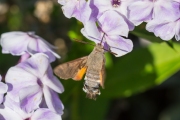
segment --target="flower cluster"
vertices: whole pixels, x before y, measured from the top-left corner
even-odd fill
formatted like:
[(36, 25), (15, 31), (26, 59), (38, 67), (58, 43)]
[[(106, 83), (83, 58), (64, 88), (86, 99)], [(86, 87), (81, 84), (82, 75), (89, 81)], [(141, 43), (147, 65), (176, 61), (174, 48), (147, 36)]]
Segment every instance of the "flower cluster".
[[(50, 63), (55, 60), (56, 57), (61, 58), (53, 50), (54, 46), (51, 45), (44, 40), (40, 37), (36, 35), (32, 32), (9, 32), (1, 35), (1, 39), (0, 40), (2, 48), (2, 53), (10, 53), (13, 55), (17, 55), (21, 56), (21, 57), (17, 65), (10, 68), (5, 76), (5, 83), (0, 82), (0, 103), (1, 101), (0, 110), (0, 120), (41, 120), (39, 119), (48, 120), (61, 120), (61, 115), (63, 114), (63, 110), (64, 106), (59, 98), (58, 93), (63, 93), (64, 89), (62, 85), (58, 79), (54, 75)], [(3, 94), (6, 93), (6, 95)]]
[(173, 38), (175, 35), (176, 40), (180, 40), (180, 1), (178, 0), (138, 0), (132, 2), (129, 7), (130, 12), (129, 15), (130, 20), (136, 25), (138, 25), (144, 21), (147, 22), (146, 29), (150, 32), (152, 32), (157, 36), (164, 40), (169, 40)]
[(147, 22), (146, 29), (151, 32), (154, 32), (154, 34), (164, 40), (170, 40), (175, 36), (176, 40), (180, 40), (180, 0), (87, 0), (89, 1), (83, 0), (58, 0), (59, 4), (61, 4), (64, 15), (69, 18), (74, 17), (83, 23), (84, 27), (81, 31), (84, 36), (89, 39), (97, 43), (102, 43), (106, 48), (113, 52), (117, 54), (116, 56), (121, 56), (131, 51), (133, 46), (131, 40), (125, 38), (128, 36), (129, 31), (133, 30), (135, 25), (136, 26), (143, 22)]

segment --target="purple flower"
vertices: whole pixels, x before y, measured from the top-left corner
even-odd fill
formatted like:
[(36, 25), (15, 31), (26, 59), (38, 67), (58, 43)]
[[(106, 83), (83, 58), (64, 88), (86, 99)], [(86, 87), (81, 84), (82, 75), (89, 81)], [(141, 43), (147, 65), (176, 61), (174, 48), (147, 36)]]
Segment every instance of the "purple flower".
[(94, 5), (98, 8), (98, 16), (101, 16), (104, 12), (109, 10), (113, 10), (127, 17), (127, 12), (128, 14), (127, 10), (127, 6), (133, 1), (131, 0), (93, 0)]
[(61, 120), (61, 116), (58, 114), (54, 112), (47, 108), (41, 108), (34, 110), (31, 112), (27, 112), (22, 109), (21, 108), (21, 107), (19, 103), (14, 101), (7, 96), (6, 97), (4, 105), (0, 105), (0, 120)]
[[(127, 36), (128, 32), (128, 28), (126, 24), (122, 24), (125, 22), (121, 19), (120, 15), (118, 19), (120, 20), (118, 21), (114, 20), (113, 17), (112, 18), (110, 17), (115, 15), (116, 13), (112, 11), (107, 11), (100, 17), (98, 23), (100, 25), (97, 29), (95, 22), (89, 22), (87, 26), (81, 30), (82, 34), (89, 39), (97, 43), (101, 43), (102, 41), (102, 45), (108, 50), (109, 48), (112, 52), (116, 53), (116, 57), (118, 57), (128, 53), (128, 52), (132, 51), (133, 45), (132, 41), (128, 39), (126, 39), (120, 36), (121, 35)], [(108, 15), (111, 16), (107, 17)], [(118, 17), (118, 16), (115, 16), (116, 17)]]
[(91, 13), (91, 9), (89, 5), (86, 1), (87, 0), (58, 0), (59, 3), (63, 5), (62, 8), (64, 15), (68, 18), (74, 17), (83, 23), (85, 23), (90, 19)]
[(174, 8), (176, 8), (177, 9), (176, 14), (177, 12), (176, 18), (170, 20), (166, 20), (162, 21), (164, 20), (154, 19), (152, 20), (147, 23), (146, 29), (151, 32), (154, 32), (155, 35), (160, 37), (161, 39), (165, 40), (169, 40), (173, 38), (175, 34), (175, 36), (176, 40), (180, 40), (180, 2), (178, 3), (179, 2), (174, 2), (177, 4), (174, 4)]
[(69, 1), (67, 0), (58, 0), (58, 3), (62, 5), (64, 5)]
[(179, 8), (177, 7), (178, 3), (173, 1), (174, 0), (133, 0), (135, 1), (131, 3), (128, 8), (129, 8), (129, 17), (130, 21), (131, 21), (136, 25), (138, 25), (144, 21), (147, 22), (153, 19), (156, 19), (160, 21), (171, 21), (175, 19), (177, 19), (177, 17), (179, 13)]
[[(180, 18), (179, 16), (179, 19), (178, 19), (174, 21), (166, 22), (162, 22), (155, 20), (150, 21), (147, 25), (146, 28), (148, 31), (153, 32), (154, 32), (154, 34), (158, 37), (159, 37), (164, 40), (169, 40), (173, 38), (175, 34), (175, 36), (176, 40), (180, 40)], [(180, 16), (180, 14), (178, 15)]]
[[(127, 25), (125, 20), (124, 20), (122, 16), (121, 16), (116, 12), (112, 10), (110, 10), (105, 12), (99, 17), (98, 22), (97, 20), (99, 26), (103, 32), (109, 35), (119, 35), (127, 37), (128, 35), (129, 30), (129, 26)], [(130, 28), (133, 29), (133, 26)]]
[[(105, 16), (107, 19), (109, 16), (109, 19), (114, 19), (114, 21), (122, 22), (121, 21), (121, 19), (124, 23), (122, 24), (126, 24), (127, 27), (128, 25), (128, 30), (132, 30), (134, 29), (134, 25), (127, 19), (128, 11), (127, 12), (127, 7), (132, 0), (92, 0), (92, 2), (90, 2), (90, 5), (92, 9), (97, 9), (93, 11), (95, 13), (92, 13), (95, 18), (95, 15), (93, 14), (97, 14), (96, 16), (97, 18), (95, 19), (99, 20), (101, 16)], [(114, 16), (111, 15), (112, 18), (110, 18), (109, 14), (105, 14), (109, 11), (111, 11), (111, 12)], [(113, 29), (111, 26), (109, 26), (110, 28)]]
[(61, 93), (65, 90), (64, 89), (62, 85), (58, 79), (53, 75), (52, 69), (50, 65), (49, 59), (46, 55), (41, 53), (37, 53), (30, 58), (25, 61), (20, 63), (14, 67), (13, 67), (9, 69), (5, 78), (7, 85), (8, 83), (9, 89), (7, 95), (12, 99), (17, 102), (20, 102), (21, 107), (24, 111), (29, 112), (30, 112), (35, 109), (39, 108), (39, 106), (42, 101), (42, 99), (45, 99), (45, 101), (49, 109), (60, 114), (64, 113), (63, 112), (63, 106), (57, 94), (57, 93)]
[(8, 87), (5, 83), (1, 82), (2, 77), (0, 75), (0, 105), (4, 100), (4, 94), (7, 92), (8, 88)]
[(52, 50), (52, 49), (56, 48), (55, 47), (46, 42), (44, 39), (34, 34), (34, 32), (22, 32), (16, 31), (18, 32), (8, 32), (1, 35), (1, 40), (0, 38), (2, 48), (2, 52), (5, 53), (11, 53), (13, 55), (21, 55), (28, 54), (32, 55), (38, 53), (44, 53), (49, 56), (49, 58), (51, 62), (55, 60), (55, 57), (59, 58), (61, 57)]

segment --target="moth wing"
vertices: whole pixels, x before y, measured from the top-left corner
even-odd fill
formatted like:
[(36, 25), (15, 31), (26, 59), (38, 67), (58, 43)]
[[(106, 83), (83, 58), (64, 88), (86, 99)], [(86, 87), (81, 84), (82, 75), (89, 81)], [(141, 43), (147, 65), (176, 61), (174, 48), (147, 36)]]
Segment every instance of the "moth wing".
[(100, 72), (100, 84), (103, 89), (104, 89), (104, 85), (105, 77), (105, 59), (104, 59), (101, 71)]
[(87, 67), (86, 65), (88, 56), (84, 56), (86, 57), (79, 58), (69, 62), (64, 63), (59, 65), (54, 69), (54, 73), (59, 77), (63, 79), (68, 79), (72, 78), (74, 80), (81, 80), (86, 71)]

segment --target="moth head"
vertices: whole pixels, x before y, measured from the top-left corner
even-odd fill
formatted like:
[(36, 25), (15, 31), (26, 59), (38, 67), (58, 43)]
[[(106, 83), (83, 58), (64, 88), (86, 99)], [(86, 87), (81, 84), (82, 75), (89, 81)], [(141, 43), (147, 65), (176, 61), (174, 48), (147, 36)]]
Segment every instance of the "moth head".
[(104, 52), (104, 49), (102, 45), (98, 43), (98, 45), (97, 43), (94, 49), (95, 49), (95, 50), (100, 52)]

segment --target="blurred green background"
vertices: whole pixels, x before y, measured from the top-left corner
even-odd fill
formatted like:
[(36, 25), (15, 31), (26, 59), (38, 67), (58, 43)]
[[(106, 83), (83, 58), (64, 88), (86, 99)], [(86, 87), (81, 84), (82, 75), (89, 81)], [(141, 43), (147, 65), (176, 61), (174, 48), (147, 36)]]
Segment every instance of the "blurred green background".
[[(180, 120), (180, 80), (179, 82), (180, 74), (179, 70), (180, 68), (180, 45), (173, 40), (165, 42), (145, 30), (145, 23), (135, 28), (135, 30), (129, 34), (129, 38), (134, 42), (134, 48), (132, 52), (124, 56), (117, 58), (110, 53), (106, 53), (106, 72), (105, 89), (101, 89), (101, 94), (96, 101), (87, 99), (85, 94), (82, 90), (83, 84), (84, 81), (77, 82), (70, 80), (60, 80), (64, 86), (65, 91), (60, 97), (65, 106), (63, 120)], [(58, 47), (57, 53), (61, 55), (61, 59), (51, 64), (54, 68), (57, 65), (80, 57), (89, 55), (93, 48), (92, 46), (73, 41), (73, 38), (90, 42), (92, 42), (83, 37), (80, 31), (83, 25), (75, 19), (67, 19), (62, 13), (61, 7), (56, 0), (0, 0), (0, 34), (11, 31), (35, 31), (37, 35), (42, 37), (52, 44)], [(10, 67), (16, 64), (19, 58), (14, 56), (0, 53), (0, 74), (5, 75), (9, 67)]]

